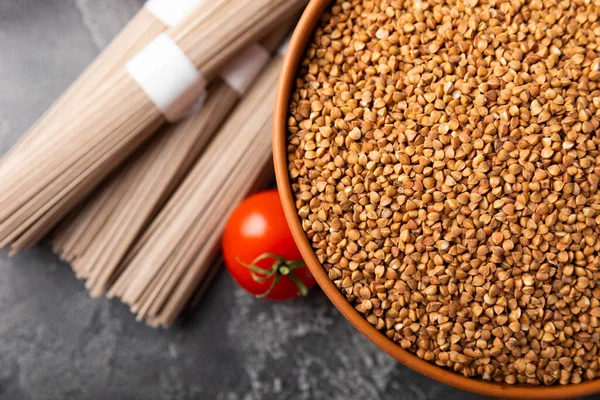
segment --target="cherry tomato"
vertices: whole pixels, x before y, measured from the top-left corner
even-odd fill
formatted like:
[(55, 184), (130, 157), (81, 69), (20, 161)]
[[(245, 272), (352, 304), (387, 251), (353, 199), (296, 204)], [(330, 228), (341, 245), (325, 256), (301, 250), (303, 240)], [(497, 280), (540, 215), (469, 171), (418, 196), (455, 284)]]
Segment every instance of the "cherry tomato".
[(269, 190), (251, 196), (243, 201), (230, 216), (224, 231), (222, 243), (223, 256), (227, 269), (240, 286), (256, 296), (274, 300), (283, 300), (306, 294), (316, 283), (313, 277), (303, 261), (287, 224), (277, 190)]

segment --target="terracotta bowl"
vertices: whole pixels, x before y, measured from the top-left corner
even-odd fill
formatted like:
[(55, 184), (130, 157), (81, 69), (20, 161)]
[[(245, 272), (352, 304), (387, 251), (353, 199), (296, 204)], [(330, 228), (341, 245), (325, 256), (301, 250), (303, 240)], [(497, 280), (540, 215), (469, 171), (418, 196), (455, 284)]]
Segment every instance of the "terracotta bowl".
[(312, 0), (306, 9), (293, 35), (283, 65), (278, 87), (274, 116), (273, 143), (274, 163), (278, 187), (288, 223), (305, 261), (322, 289), (339, 311), (361, 332), (381, 349), (406, 366), (435, 380), (460, 389), (484, 395), (504, 398), (523, 399), (566, 399), (600, 393), (600, 379), (583, 383), (560, 386), (509, 385), (484, 381), (480, 379), (468, 378), (420, 359), (415, 355), (404, 350), (371, 325), (364, 317), (360, 315), (331, 282), (322, 266), (315, 255), (303, 230), (296, 209), (287, 167), (287, 132), (286, 123), (289, 100), (299, 65), (321, 16), (330, 3), (330, 0)]

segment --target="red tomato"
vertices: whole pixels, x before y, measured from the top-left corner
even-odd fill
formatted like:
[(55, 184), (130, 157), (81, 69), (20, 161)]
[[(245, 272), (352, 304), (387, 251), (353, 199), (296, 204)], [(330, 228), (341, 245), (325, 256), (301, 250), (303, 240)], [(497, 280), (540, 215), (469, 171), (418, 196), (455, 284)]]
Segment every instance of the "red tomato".
[(238, 284), (252, 294), (274, 300), (285, 300), (304, 294), (314, 286), (316, 282), (303, 261), (288, 227), (277, 190), (269, 190), (254, 195), (246, 199), (234, 210), (225, 227), (222, 243), (223, 256), (228, 270)]

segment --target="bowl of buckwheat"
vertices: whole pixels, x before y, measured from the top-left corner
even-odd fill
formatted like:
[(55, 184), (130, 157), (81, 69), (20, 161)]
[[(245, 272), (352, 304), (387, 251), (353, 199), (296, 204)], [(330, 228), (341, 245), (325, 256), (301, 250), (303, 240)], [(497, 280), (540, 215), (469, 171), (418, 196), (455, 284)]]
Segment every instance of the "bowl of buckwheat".
[(355, 327), (396, 360), (431, 378), (468, 391), (505, 398), (571, 398), (600, 392), (600, 136), (600, 5), (589, 1), (521, 0), (507, 1), (485, 0), (450, 1), (444, 0), (312, 0), (293, 35), (280, 80), (274, 119), (274, 161), (281, 198), (289, 224), (309, 268), (328, 297)]

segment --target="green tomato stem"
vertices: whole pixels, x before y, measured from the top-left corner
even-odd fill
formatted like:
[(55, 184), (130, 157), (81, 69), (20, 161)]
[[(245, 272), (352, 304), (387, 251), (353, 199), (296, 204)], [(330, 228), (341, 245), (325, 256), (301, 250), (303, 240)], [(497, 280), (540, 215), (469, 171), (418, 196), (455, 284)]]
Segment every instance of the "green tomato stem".
[[(246, 267), (250, 270), (252, 278), (257, 282), (263, 283), (273, 278), (272, 282), (268, 290), (263, 293), (255, 296), (258, 298), (263, 298), (269, 295), (279, 282), (282, 276), (288, 276), (297, 287), (301, 296), (305, 296), (308, 294), (308, 290), (306, 286), (293, 272), (293, 270), (306, 266), (305, 262), (300, 260), (289, 261), (284, 258), (272, 253), (264, 253), (257, 257), (249, 264), (247, 264), (238, 259), (237, 260), (240, 264)], [(272, 266), (268, 269), (257, 266), (256, 264), (260, 261), (266, 259), (274, 259)]]

